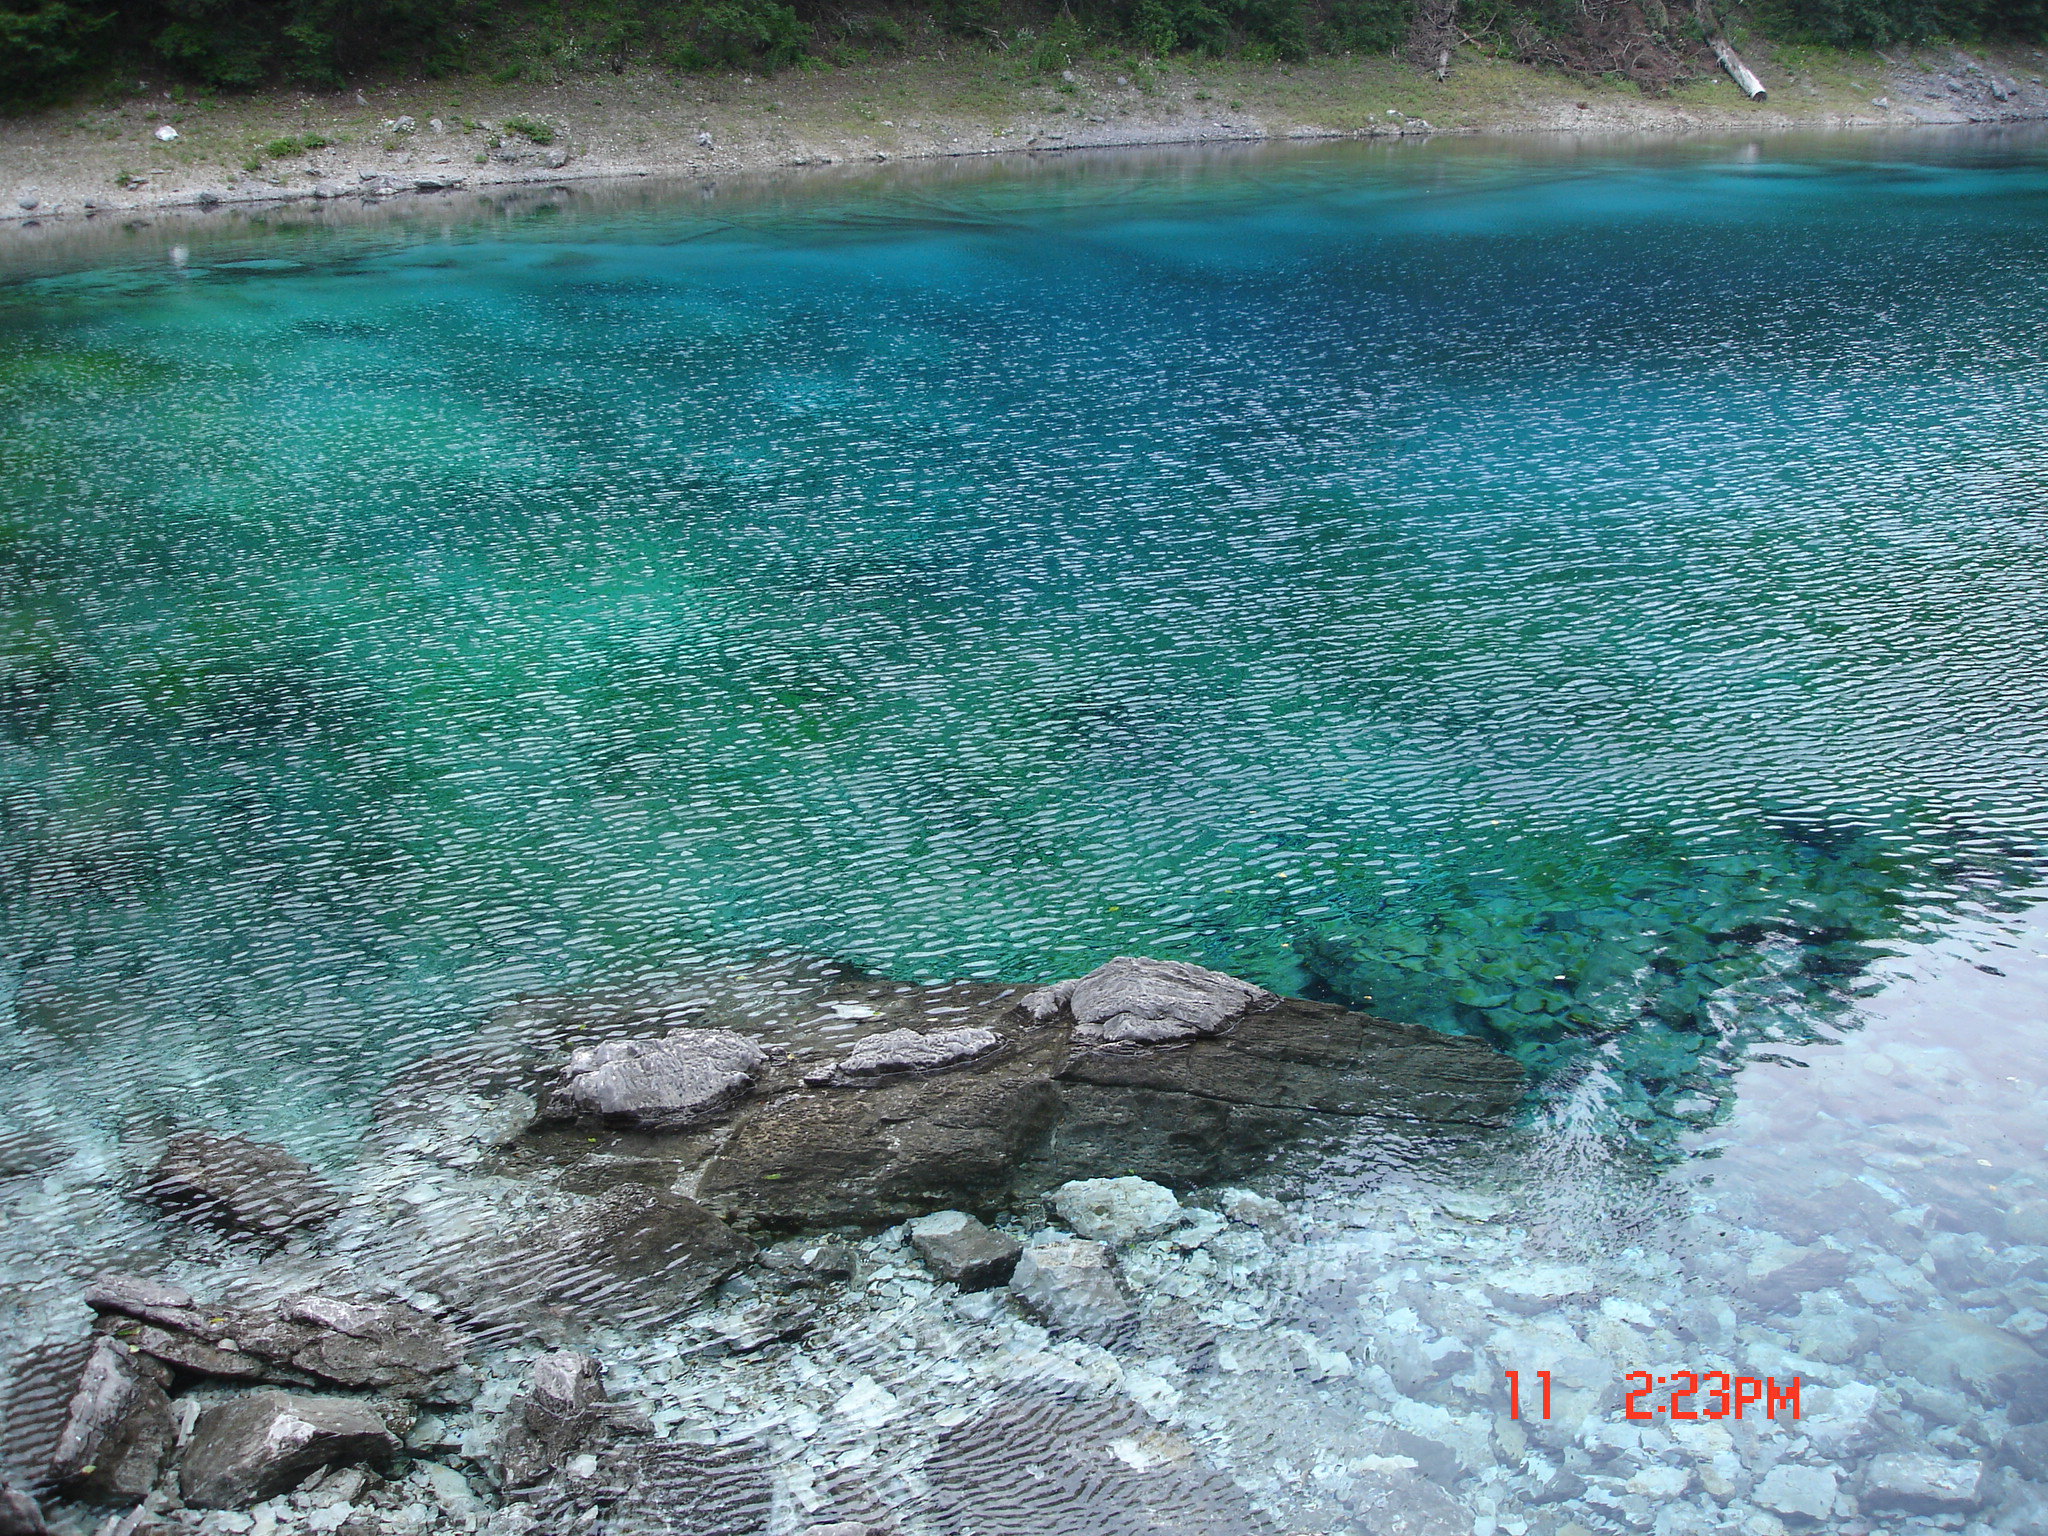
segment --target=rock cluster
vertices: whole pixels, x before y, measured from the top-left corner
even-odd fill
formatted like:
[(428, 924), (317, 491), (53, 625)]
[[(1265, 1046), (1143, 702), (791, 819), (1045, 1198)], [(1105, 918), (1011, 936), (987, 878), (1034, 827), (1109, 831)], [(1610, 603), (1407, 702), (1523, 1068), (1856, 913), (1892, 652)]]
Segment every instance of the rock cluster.
[(877, 1027), (838, 1056), (801, 1071), (754, 1064), (714, 1031), (678, 1030), (664, 1042), (611, 1042), (577, 1051), (562, 1070), (550, 1102), (642, 1133), (629, 1150), (541, 1132), (528, 1143), (536, 1156), (573, 1163), (621, 1153), (671, 1163), (671, 1182), (717, 1213), (778, 1229), (872, 1226), (949, 1207), (990, 1214), (1067, 1180), (1135, 1169), (1172, 1184), (1209, 1184), (1242, 1177), (1302, 1137), (1355, 1131), (1363, 1120), (1383, 1124), (1390, 1136), (1456, 1134), (1501, 1124), (1521, 1099), (1520, 1069), (1483, 1045), (1314, 1003), (1279, 999), (1239, 980), (1189, 964), (1121, 958), (1079, 979), (1025, 995), (995, 987), (946, 989), (943, 1028), (914, 991), (886, 991), (857, 1015)]
[[(392, 1420), (411, 1421), (419, 1401), (456, 1401), (475, 1388), (462, 1374), (463, 1340), (436, 1319), (404, 1304), (364, 1302), (308, 1293), (262, 1307), (204, 1306), (180, 1288), (124, 1274), (100, 1276), (83, 1297), (97, 1316), (94, 1333), (79, 1348), (45, 1363), (48, 1379), (29, 1383), (56, 1411), (37, 1415), (37, 1394), (19, 1390), (10, 1416), (26, 1421), (14, 1427), (27, 1436), (45, 1486), (86, 1502), (134, 1504), (151, 1494), (175, 1459), (184, 1502), (198, 1508), (238, 1508), (295, 1485), (316, 1469), (342, 1462), (388, 1460), (400, 1445)], [(182, 1435), (176, 1430), (178, 1398), (190, 1390), (212, 1398)], [(227, 1386), (259, 1389), (221, 1396)]]

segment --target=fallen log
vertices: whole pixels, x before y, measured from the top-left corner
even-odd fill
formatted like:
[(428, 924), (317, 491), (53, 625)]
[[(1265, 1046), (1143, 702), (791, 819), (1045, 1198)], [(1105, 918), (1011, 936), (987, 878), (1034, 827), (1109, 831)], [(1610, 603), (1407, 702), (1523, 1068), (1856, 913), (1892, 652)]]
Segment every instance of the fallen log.
[(1766, 88), (1735, 51), (1724, 39), (1716, 37), (1710, 40), (1710, 45), (1723, 68), (1748, 98), (1754, 101), (1766, 100)]

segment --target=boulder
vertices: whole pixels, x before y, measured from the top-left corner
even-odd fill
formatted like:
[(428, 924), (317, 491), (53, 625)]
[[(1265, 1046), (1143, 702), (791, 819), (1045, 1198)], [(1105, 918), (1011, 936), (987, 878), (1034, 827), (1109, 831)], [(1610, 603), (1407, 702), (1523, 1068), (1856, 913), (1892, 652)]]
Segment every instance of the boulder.
[(1977, 1508), (1984, 1502), (1987, 1466), (1976, 1461), (1959, 1461), (1923, 1453), (1891, 1453), (1874, 1457), (1865, 1469), (1860, 1500), (1863, 1509), (1918, 1514), (1963, 1513)]
[(208, 1408), (196, 1421), (180, 1467), (180, 1490), (187, 1505), (204, 1509), (239, 1509), (287, 1491), (320, 1468), (356, 1462), (387, 1464), (400, 1450), (399, 1438), (367, 1403), (353, 1398), (296, 1395), (264, 1390)]
[(285, 1300), (280, 1309), (282, 1323), (311, 1329), (310, 1338), (288, 1356), (290, 1366), (322, 1382), (346, 1388), (377, 1390), (405, 1398), (430, 1394), (437, 1380), (462, 1363), (461, 1340), (452, 1330), (428, 1314), (405, 1304), (353, 1302), (315, 1295), (303, 1295)]
[(1161, 1234), (1179, 1224), (1183, 1209), (1172, 1191), (1135, 1175), (1071, 1181), (1054, 1190), (1049, 1203), (1069, 1228), (1084, 1238), (1117, 1246)]
[(680, 1028), (656, 1040), (611, 1040), (572, 1052), (547, 1106), (547, 1115), (561, 1119), (593, 1119), (613, 1125), (648, 1131), (675, 1131), (712, 1119), (747, 1098), (767, 1058), (756, 1042), (730, 1031)]
[(72, 1497), (91, 1503), (135, 1503), (150, 1492), (172, 1440), (173, 1425), (166, 1387), (170, 1373), (146, 1357), (135, 1355), (115, 1340), (96, 1338), (80, 1369), (51, 1459), (48, 1480)]
[(913, 1220), (905, 1227), (910, 1243), (936, 1277), (966, 1292), (986, 1290), (1009, 1283), (1023, 1248), (1016, 1239), (994, 1231), (968, 1213), (947, 1210)]
[(0, 1536), (50, 1536), (38, 1502), (26, 1492), (0, 1480)]
[(1137, 1328), (1137, 1310), (1124, 1287), (1109, 1249), (1097, 1241), (1058, 1239), (1033, 1243), (1020, 1254), (1009, 1287), (1023, 1306), (1056, 1332), (1102, 1344), (1123, 1343)]
[(325, 1223), (341, 1209), (342, 1195), (305, 1164), (280, 1147), (204, 1132), (189, 1132), (172, 1137), (141, 1190), (142, 1198), (167, 1210), (182, 1213), (232, 1231), (275, 1237)]
[(1227, 975), (1182, 962), (1120, 956), (1086, 975), (1029, 994), (1020, 1004), (1028, 1014), (1044, 1023), (1064, 1014), (1072, 1019), (1075, 1043), (1090, 1046), (1142, 1046), (1170, 1044), (1223, 1033), (1250, 1012), (1270, 1007), (1279, 1000), (1272, 993)]
[(843, 1058), (807, 1081), (855, 1087), (905, 1076), (942, 1071), (965, 1064), (1000, 1048), (1003, 1038), (990, 1028), (967, 1027), (924, 1033), (909, 1028), (887, 1031), (861, 1039)]
[(615, 1422), (609, 1414), (601, 1364), (592, 1356), (560, 1350), (536, 1361), (527, 1393), (509, 1407), (499, 1450), (500, 1482), (510, 1492), (542, 1484), (575, 1457), (601, 1448), (614, 1432)]

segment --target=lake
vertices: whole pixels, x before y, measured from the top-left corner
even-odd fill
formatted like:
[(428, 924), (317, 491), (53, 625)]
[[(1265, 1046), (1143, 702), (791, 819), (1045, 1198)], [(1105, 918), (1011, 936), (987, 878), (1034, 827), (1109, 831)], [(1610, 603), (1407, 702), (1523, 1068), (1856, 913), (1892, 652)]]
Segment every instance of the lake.
[[(1205, 1469), (1150, 1529), (1435, 1536), (2047, 1530), (2048, 1253), (2041, 1049), (2048, 1040), (2048, 139), (2033, 131), (1726, 141), (1328, 145), (1066, 157), (749, 184), (537, 189), (346, 213), (289, 210), (66, 232), (0, 258), (0, 1306), (21, 1345), (82, 1331), (81, 1282), (106, 1266), (246, 1278), (262, 1255), (184, 1231), (127, 1197), (172, 1131), (197, 1125), (281, 1144), (354, 1190), (376, 1182), (358, 1142), (393, 1076), (538, 998), (748, 995), (764, 1037), (814, 1018), (819, 966), (906, 983), (1044, 983), (1145, 954), (1486, 1042), (1520, 1061), (1533, 1086), (1521, 1125), (1439, 1158), (1322, 1147), (1282, 1164), (1217, 1237), (1126, 1254), (1131, 1286), (1224, 1338), (1121, 1356), (934, 1288), (893, 1237), (865, 1240), (866, 1280), (800, 1349), (707, 1357), (631, 1329), (602, 1340), (616, 1395), (648, 1407), (664, 1440), (767, 1447), (774, 1532), (802, 1530), (849, 1468), (906, 1533), (1111, 1530), (1081, 1473), (1041, 1500), (956, 1432), (1006, 1382), (1051, 1383), (1153, 1427), (1101, 1431), (1133, 1478)], [(1803, 1383), (1802, 1416), (1627, 1417), (1632, 1371)], [(524, 1528), (419, 1495), (372, 1529)]]

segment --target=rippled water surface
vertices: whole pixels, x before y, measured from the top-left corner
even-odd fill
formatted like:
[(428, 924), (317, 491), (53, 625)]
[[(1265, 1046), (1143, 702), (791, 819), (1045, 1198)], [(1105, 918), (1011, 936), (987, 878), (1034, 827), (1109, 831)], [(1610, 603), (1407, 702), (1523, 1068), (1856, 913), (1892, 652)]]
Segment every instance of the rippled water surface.
[[(1379, 1321), (1435, 1363), (1404, 1366), (1347, 1310), (1347, 1368), (1285, 1389), (1352, 1422), (1394, 1426), (1334, 1472), (1324, 1420), (1278, 1448), (1226, 1425), (1201, 1444), (1288, 1530), (1388, 1529), (1357, 1480), (1430, 1473), (1487, 1529), (1834, 1529), (2048, 1520), (2048, 1490), (1884, 1515), (1856, 1461), (1896, 1442), (1997, 1463), (2014, 1390), (1973, 1367), (1875, 1357), (1881, 1325), (1949, 1306), (2030, 1356), (2048, 1229), (2001, 1224), (2048, 1188), (2034, 1083), (2047, 989), (2027, 911), (2045, 882), (2048, 669), (2048, 163), (2037, 139), (1926, 139), (1568, 151), (1435, 146), (1059, 163), (797, 186), (509, 199), (350, 225), (285, 214), (217, 233), (139, 230), (85, 256), (21, 258), (0, 290), (0, 1102), (12, 1129), (6, 1262), (28, 1319), (118, 1246), (158, 1240), (118, 1192), (174, 1125), (248, 1131), (345, 1170), (374, 1093), (517, 998), (769, 975), (822, 958), (901, 980), (1050, 981), (1124, 953), (1183, 958), (1301, 994), (1488, 1039), (1532, 1068), (1539, 1100), (1476, 1211), (1432, 1218), (1331, 1168), (1299, 1189), (1336, 1250), (1288, 1271), (1289, 1321), (1345, 1264), (1375, 1264)], [(1658, 1348), (1738, 1351), (1767, 1257), (1629, 1226), (1560, 1238), (1543, 1188), (1660, 1212), (1675, 1189), (1767, 1240), (1864, 1256), (1867, 1286), (1831, 1257), (1787, 1305), (1836, 1343), (1768, 1345), (1887, 1398), (1885, 1427), (1831, 1442), (1516, 1443), (1493, 1398), (1498, 1371)], [(1492, 1313), (1473, 1266), (1524, 1267), (1606, 1254), (1635, 1280), (1564, 1280)], [(1846, 1181), (1873, 1223), (1866, 1239), (1772, 1205)], [(1776, 1459), (1841, 1475), (1839, 1503), (1756, 1491)], [(1894, 1101), (1938, 1065), (1984, 1090)], [(1654, 1255), (1682, 1248), (1707, 1267), (1680, 1284)], [(1670, 1321), (1729, 1295), (1727, 1323)]]

